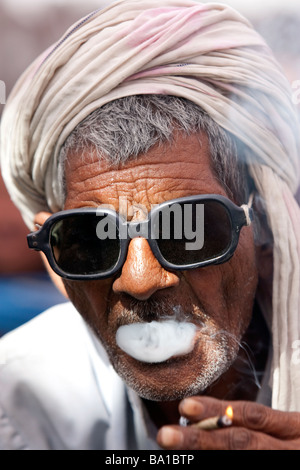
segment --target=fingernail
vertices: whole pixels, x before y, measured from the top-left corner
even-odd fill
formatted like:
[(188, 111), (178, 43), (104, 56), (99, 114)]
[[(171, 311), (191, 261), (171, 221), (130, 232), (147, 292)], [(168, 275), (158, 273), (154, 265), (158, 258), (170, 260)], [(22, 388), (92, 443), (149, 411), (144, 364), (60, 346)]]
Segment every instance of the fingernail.
[(203, 404), (197, 400), (193, 398), (185, 398), (180, 404), (180, 412), (185, 415), (190, 416), (200, 415), (203, 413), (204, 409)]
[(183, 434), (178, 430), (171, 427), (165, 426), (160, 429), (160, 430), (158, 434), (158, 440), (161, 446), (164, 447), (169, 448), (180, 447), (183, 442)]

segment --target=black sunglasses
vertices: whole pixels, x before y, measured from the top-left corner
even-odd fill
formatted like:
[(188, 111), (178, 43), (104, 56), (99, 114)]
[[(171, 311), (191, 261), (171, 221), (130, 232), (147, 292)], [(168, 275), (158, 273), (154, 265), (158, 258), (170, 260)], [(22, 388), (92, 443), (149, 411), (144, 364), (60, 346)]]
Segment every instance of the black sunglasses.
[(223, 196), (208, 194), (181, 198), (168, 201), (154, 207), (150, 212), (147, 221), (128, 222), (115, 211), (101, 207), (97, 208), (86, 208), (63, 211), (56, 213), (49, 218), (38, 231), (29, 234), (27, 238), (29, 247), (45, 254), (52, 269), (63, 278), (78, 280), (87, 280), (107, 278), (112, 276), (121, 269), (126, 259), (128, 247), (131, 239), (138, 237), (146, 238), (154, 255), (162, 266), (168, 270), (187, 270), (228, 261), (236, 249), (241, 228), (251, 224), (253, 216), (250, 204), (239, 207)]

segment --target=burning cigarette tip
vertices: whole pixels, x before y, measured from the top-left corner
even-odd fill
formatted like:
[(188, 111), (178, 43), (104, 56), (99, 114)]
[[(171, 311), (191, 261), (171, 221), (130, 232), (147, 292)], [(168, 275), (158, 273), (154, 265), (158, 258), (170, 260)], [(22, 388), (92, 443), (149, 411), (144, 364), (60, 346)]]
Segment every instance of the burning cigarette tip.
[(228, 406), (226, 409), (225, 414), (228, 418), (232, 420), (233, 418), (233, 410), (232, 406)]
[(199, 422), (192, 425), (194, 427), (204, 430), (210, 430), (222, 428), (231, 426), (232, 424), (233, 414), (233, 410), (231, 406), (228, 406), (223, 416), (216, 416), (205, 419)]

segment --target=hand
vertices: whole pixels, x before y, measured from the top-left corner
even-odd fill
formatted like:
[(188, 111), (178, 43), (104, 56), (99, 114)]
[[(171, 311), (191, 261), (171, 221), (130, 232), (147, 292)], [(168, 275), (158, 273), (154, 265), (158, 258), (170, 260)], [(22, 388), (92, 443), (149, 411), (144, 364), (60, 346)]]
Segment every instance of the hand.
[(183, 400), (179, 406), (180, 414), (190, 420), (191, 424), (209, 417), (224, 415), (227, 406), (231, 405), (233, 409), (233, 423), (230, 427), (207, 431), (191, 426), (184, 427), (172, 425), (163, 427), (159, 430), (157, 438), (158, 443), (163, 449), (202, 450), (300, 450), (300, 412), (282, 412), (253, 402), (241, 401), (226, 402), (208, 397), (191, 397)]

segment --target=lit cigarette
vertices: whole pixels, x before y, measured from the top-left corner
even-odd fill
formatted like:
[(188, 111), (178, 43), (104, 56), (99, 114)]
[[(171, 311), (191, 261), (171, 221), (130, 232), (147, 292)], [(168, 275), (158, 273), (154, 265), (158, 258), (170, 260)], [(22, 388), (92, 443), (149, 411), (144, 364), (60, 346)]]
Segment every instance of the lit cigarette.
[(202, 430), (210, 430), (222, 428), (231, 426), (232, 424), (233, 412), (232, 406), (228, 406), (225, 412), (225, 415), (221, 416), (210, 417), (192, 425), (192, 426)]

